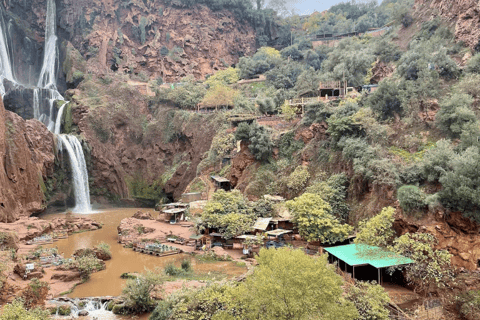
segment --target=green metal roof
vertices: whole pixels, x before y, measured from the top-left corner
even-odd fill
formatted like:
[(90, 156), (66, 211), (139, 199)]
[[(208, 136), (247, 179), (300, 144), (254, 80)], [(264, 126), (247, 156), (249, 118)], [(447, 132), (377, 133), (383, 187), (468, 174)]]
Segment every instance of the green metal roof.
[(325, 248), (323, 249), (351, 266), (370, 265), (376, 268), (382, 268), (401, 265), (410, 264), (414, 262), (414, 261), (408, 258), (384, 249), (379, 247), (372, 246), (364, 244), (351, 244), (333, 247)]

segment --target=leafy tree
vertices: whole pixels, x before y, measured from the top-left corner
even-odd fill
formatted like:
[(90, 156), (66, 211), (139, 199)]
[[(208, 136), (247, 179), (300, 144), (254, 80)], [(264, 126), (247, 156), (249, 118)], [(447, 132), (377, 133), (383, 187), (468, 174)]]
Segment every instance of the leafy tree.
[(272, 201), (261, 198), (261, 199), (253, 203), (253, 211), (257, 217), (273, 217), (275, 213), (274, 210), (274, 204)]
[(281, 107), (281, 112), (283, 119), (290, 122), (296, 118), (296, 109), (289, 104), (287, 100)]
[(275, 103), (272, 98), (267, 98), (269, 97), (263, 99), (259, 99), (256, 101), (259, 109), (259, 112), (263, 114), (273, 114), (276, 112), (276, 108)]
[(348, 286), (346, 290), (346, 299), (352, 302), (355, 306), (359, 314), (358, 320), (389, 320), (390, 311), (386, 308), (391, 299), (383, 287), (378, 284), (360, 281), (356, 281), (354, 285)]
[(270, 138), (270, 134), (264, 126), (259, 126), (255, 123), (253, 123), (250, 129), (249, 138), (250, 143), (249, 148), (250, 152), (254, 155), (257, 160), (262, 161), (266, 161), (270, 157), (272, 152), (273, 144)]
[(464, 70), (468, 73), (471, 73), (480, 74), (480, 53), (477, 53), (469, 60)]
[(218, 83), (210, 87), (203, 98), (202, 103), (208, 106), (233, 106), (236, 98), (239, 94), (238, 91), (231, 88), (224, 84)]
[(451, 210), (463, 212), (466, 215), (480, 221), (480, 177), (478, 173), (478, 165), (480, 162), (480, 155), (478, 147), (474, 146), (469, 148), (462, 152), (456, 153), (452, 159), (448, 162), (448, 170), (441, 175), (439, 180), (443, 187), (439, 194), (439, 199), (443, 206)]
[(393, 228), (395, 209), (391, 207), (386, 207), (377, 215), (369, 219), (360, 222), (355, 243), (361, 243), (374, 246), (385, 247), (387, 248), (392, 245), (393, 240), (395, 235)]
[(206, 227), (213, 228), (217, 228), (224, 238), (229, 239), (233, 237), (244, 233), (250, 230), (254, 223), (255, 216), (251, 207), (250, 207), (240, 191), (236, 190), (229, 192), (222, 190), (218, 190), (213, 194), (213, 199), (208, 202), (207, 203), (201, 216), (201, 221), (197, 222), (196, 228), (200, 230)]
[(257, 259), (259, 264), (255, 269), (253, 274), (237, 287), (232, 289), (231, 296), (228, 300), (228, 310), (242, 310), (240, 318), (265, 320), (276, 319), (297, 319), (306, 320), (321, 316), (326, 319), (350, 320), (357, 319), (358, 314), (351, 302), (347, 302), (342, 296), (342, 280), (328, 263), (326, 255), (318, 258), (310, 257), (300, 250), (293, 250), (285, 248), (278, 249), (262, 249)]
[(128, 279), (125, 286), (122, 291), (122, 295), (124, 299), (126, 308), (130, 311), (134, 313), (139, 313), (148, 312), (152, 311), (155, 307), (155, 301), (151, 297), (151, 292), (154, 290), (155, 286), (162, 284), (162, 276), (160, 272), (147, 271), (146, 273), (134, 279)]
[(306, 166), (299, 166), (289, 175), (287, 186), (289, 189), (293, 194), (297, 194), (304, 190), (307, 185), (310, 175)]
[(309, 193), (305, 193), (300, 196), (292, 200), (286, 202), (286, 205), (294, 217), (294, 221), (297, 225), (300, 235), (308, 241), (319, 241), (322, 243), (333, 243), (345, 240), (354, 229), (348, 225), (342, 225), (331, 213), (331, 208), (329, 204), (323, 200), (321, 196)]
[(245, 79), (249, 79), (258, 74), (262, 74), (272, 69), (277, 65), (281, 63), (282, 59), (279, 51), (273, 48), (269, 47), (262, 47), (250, 58), (246, 57), (242, 57), (239, 61), (238, 66), (239, 71), (240, 69), (240, 78)]
[(438, 180), (449, 168), (449, 162), (454, 158), (455, 154), (452, 144), (448, 141), (443, 139), (436, 142), (436, 147), (426, 150), (421, 165), (422, 173), (425, 179), (430, 182), (438, 181)]
[(413, 213), (417, 211), (420, 211), (424, 209), (426, 204), (425, 201), (426, 196), (423, 191), (416, 186), (410, 185), (406, 185), (401, 187), (397, 190), (397, 197), (399, 201), (401, 207), (405, 213)]
[(394, 251), (413, 260), (415, 262), (405, 267), (406, 271), (406, 280), (414, 285), (421, 292), (428, 293), (438, 288), (444, 287), (445, 283), (452, 279), (453, 275), (451, 265), (451, 254), (446, 250), (436, 250), (435, 248), (439, 241), (433, 235), (426, 233), (416, 233), (414, 234), (408, 233), (394, 240)]
[(205, 82), (208, 86), (212, 87), (219, 84), (224, 85), (234, 84), (234, 83), (238, 82), (239, 78), (239, 70), (231, 67), (228, 68), (224, 70), (221, 70), (217, 71), (214, 75), (210, 76)]
[(23, 302), (21, 300), (15, 299), (11, 304), (7, 304), (4, 306), (3, 311), (0, 315), (0, 320), (46, 320), (50, 319), (50, 315), (48, 310), (44, 310), (40, 308), (37, 308), (30, 310), (25, 309)]
[(238, 126), (235, 132), (235, 139), (238, 140), (249, 140), (250, 136), (250, 125), (246, 122), (241, 122)]
[(315, 71), (320, 70), (322, 65), (323, 60), (327, 59), (327, 54), (320, 54), (313, 50), (308, 50), (304, 55), (304, 60), (309, 66), (313, 67)]
[(310, 104), (305, 105), (305, 111), (304, 116), (302, 120), (302, 122), (305, 126), (309, 126), (314, 123), (319, 123), (323, 121), (325, 121), (331, 116), (332, 112), (332, 111), (328, 109), (327, 104), (326, 106), (322, 101)]
[(456, 297), (456, 301), (460, 304), (459, 310), (461, 315), (466, 319), (472, 320), (480, 318), (480, 290), (470, 290), (463, 293)]
[(321, 75), (319, 72), (315, 72), (314, 68), (310, 68), (305, 70), (299, 75), (295, 84), (295, 88), (294, 88), (298, 95), (302, 95), (303, 94), (312, 92), (314, 93), (318, 92), (318, 87), (321, 79)]
[(193, 77), (187, 77), (182, 80), (182, 85), (170, 90), (167, 94), (167, 98), (175, 103), (175, 105), (181, 108), (188, 109), (195, 108), (202, 100), (205, 95), (206, 91), (205, 87), (201, 84), (195, 83)]
[(301, 51), (299, 50), (298, 45), (293, 45), (284, 49), (280, 52), (283, 58), (286, 59), (290, 58), (291, 59), (297, 61), (303, 59), (303, 55)]
[(306, 190), (307, 193), (311, 193), (316, 194), (321, 196), (323, 200), (329, 203), (331, 207), (333, 214), (337, 217), (343, 221), (347, 221), (350, 209), (346, 201), (347, 193), (346, 188), (348, 180), (347, 176), (343, 173), (341, 174), (337, 174), (330, 176), (327, 180), (323, 181), (319, 181), (309, 186)]
[(368, 97), (367, 103), (371, 108), (375, 112), (383, 119), (394, 117), (395, 114), (401, 115), (403, 112), (401, 94), (397, 84), (394, 81), (385, 80), (380, 82), (378, 89)]
[(380, 61), (387, 63), (399, 60), (401, 56), (401, 52), (399, 48), (394, 42), (390, 41), (386, 38), (381, 38), (375, 42), (374, 50), (374, 54), (378, 57)]
[(290, 62), (279, 65), (269, 71), (265, 74), (267, 79), (267, 84), (271, 84), (277, 89), (289, 89), (294, 88), (298, 78), (302, 73), (305, 69), (304, 65), (298, 62), (294, 61), (290, 61)]
[(476, 124), (478, 127), (478, 121), (474, 113), (470, 107), (472, 105), (473, 101), (472, 97), (466, 94), (454, 93), (454, 94), (440, 103), (440, 109), (437, 113), (436, 118), (436, 124), (441, 130), (453, 138), (458, 138), (466, 127), (470, 124)]

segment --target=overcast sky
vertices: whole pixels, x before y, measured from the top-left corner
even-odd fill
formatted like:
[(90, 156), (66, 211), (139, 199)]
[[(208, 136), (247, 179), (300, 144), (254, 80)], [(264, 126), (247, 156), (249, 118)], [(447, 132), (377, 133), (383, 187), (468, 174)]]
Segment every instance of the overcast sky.
[(297, 14), (301, 15), (306, 14), (310, 14), (314, 12), (315, 11), (321, 12), (328, 9), (332, 6), (338, 3), (342, 2), (346, 2), (349, 0), (296, 0), (296, 4), (294, 6)]

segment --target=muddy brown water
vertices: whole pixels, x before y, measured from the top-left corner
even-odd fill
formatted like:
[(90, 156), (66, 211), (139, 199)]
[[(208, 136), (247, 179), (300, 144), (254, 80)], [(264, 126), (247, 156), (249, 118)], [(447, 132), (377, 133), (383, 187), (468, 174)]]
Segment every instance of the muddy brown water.
[[(234, 276), (242, 274), (246, 271), (246, 268), (237, 265), (233, 262), (225, 262), (201, 263), (188, 254), (181, 254), (164, 257), (156, 257), (135, 252), (131, 249), (125, 248), (117, 242), (117, 227), (122, 219), (134, 216), (132, 215), (140, 209), (132, 208), (115, 208), (117, 209), (104, 210), (87, 215), (103, 225), (103, 228), (98, 230), (74, 234), (69, 236), (68, 239), (60, 240), (49, 246), (57, 247), (59, 252), (64, 254), (65, 257), (70, 257), (77, 249), (86, 248), (91, 248), (103, 241), (107, 243), (111, 246), (112, 259), (106, 262), (106, 270), (92, 274), (90, 280), (83, 284), (78, 285), (67, 297), (76, 298), (103, 296), (116, 296), (120, 295), (126, 280), (120, 278), (121, 274), (127, 272), (142, 272), (146, 269), (153, 270), (157, 267), (162, 268), (172, 262), (179, 266), (182, 260), (186, 258), (191, 259), (193, 270), (198, 273), (207, 273), (209, 272), (223, 274), (229, 276)], [(64, 217), (64, 214), (45, 214), (41, 218), (48, 220), (58, 217)], [(74, 214), (74, 216), (85, 216), (78, 214)]]

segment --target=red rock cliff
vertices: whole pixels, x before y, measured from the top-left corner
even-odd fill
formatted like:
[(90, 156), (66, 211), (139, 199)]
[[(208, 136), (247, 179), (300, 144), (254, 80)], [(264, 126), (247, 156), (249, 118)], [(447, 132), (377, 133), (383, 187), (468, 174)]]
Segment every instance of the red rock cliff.
[(14, 113), (6, 111), (0, 97), (0, 222), (12, 222), (24, 216), (29, 216), (33, 213), (41, 212), (43, 209), (42, 205), (44, 197), (41, 184), (46, 176), (52, 173), (54, 164), (54, 137), (43, 124), (36, 120), (30, 120), (26, 121)]
[(480, 3), (476, 0), (415, 0), (415, 5), (414, 10), (417, 15), (421, 16), (432, 15), (440, 15), (455, 25), (455, 36), (457, 40), (465, 42), (471, 49), (479, 49), (480, 31)]

